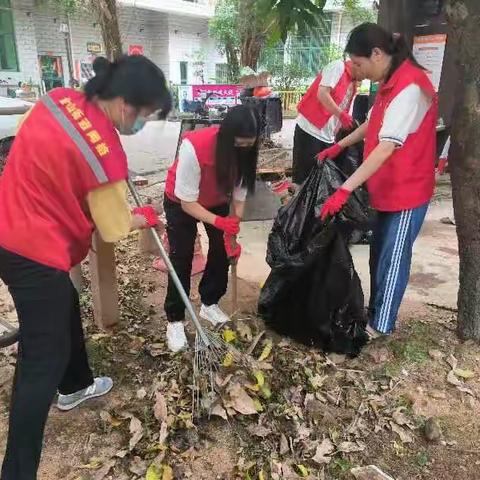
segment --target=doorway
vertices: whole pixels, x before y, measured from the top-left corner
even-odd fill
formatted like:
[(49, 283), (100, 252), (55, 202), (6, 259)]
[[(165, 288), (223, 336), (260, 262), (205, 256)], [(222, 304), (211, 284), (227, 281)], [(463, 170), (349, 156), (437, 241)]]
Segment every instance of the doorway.
[(56, 56), (43, 55), (39, 57), (39, 62), (42, 81), (44, 82), (46, 90), (47, 91), (57, 87), (64, 87), (64, 75), (63, 70), (62, 57)]

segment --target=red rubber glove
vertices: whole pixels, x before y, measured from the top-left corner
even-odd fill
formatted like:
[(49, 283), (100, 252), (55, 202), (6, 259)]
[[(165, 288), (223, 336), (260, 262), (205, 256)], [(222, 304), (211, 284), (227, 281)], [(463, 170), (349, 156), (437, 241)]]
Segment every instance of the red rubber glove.
[(240, 258), (242, 250), (241, 245), (237, 241), (235, 235), (224, 234), (224, 244), (228, 259), (232, 262), (232, 260), (236, 262)]
[(344, 188), (340, 188), (326, 200), (322, 208), (320, 215), (321, 220), (325, 221), (328, 217), (333, 216), (339, 212), (345, 204), (352, 193)]
[(339, 119), (343, 128), (349, 130), (347, 129), (351, 129), (354, 125), (354, 121), (352, 117), (348, 112), (344, 111), (340, 114)]
[(240, 230), (240, 218), (231, 216), (225, 217), (217, 216), (214, 222), (214, 226), (220, 230), (224, 231), (227, 235), (237, 235)]
[(147, 227), (156, 227), (159, 223), (159, 219), (156, 211), (153, 206), (147, 204), (146, 206), (134, 208), (132, 212), (135, 215), (139, 215), (144, 217), (147, 223)]
[(446, 168), (448, 164), (448, 158), (440, 158), (439, 161), (437, 168), (438, 173), (442, 176), (445, 172)]
[(337, 143), (332, 146), (324, 150), (317, 155), (317, 161), (320, 162), (324, 161), (328, 158), (329, 159), (335, 159), (342, 152), (343, 148)]

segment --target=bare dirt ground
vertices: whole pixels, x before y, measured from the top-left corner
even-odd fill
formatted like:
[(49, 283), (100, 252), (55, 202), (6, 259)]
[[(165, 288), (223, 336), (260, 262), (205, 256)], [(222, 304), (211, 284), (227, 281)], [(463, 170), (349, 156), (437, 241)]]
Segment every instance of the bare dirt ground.
[[(350, 472), (353, 467), (374, 464), (398, 480), (468, 480), (477, 478), (480, 465), (480, 419), (478, 415), (480, 390), (480, 352), (477, 344), (459, 342), (455, 337), (455, 312), (409, 300), (405, 302), (399, 329), (393, 337), (368, 346), (357, 359), (346, 359), (337, 355), (326, 356), (265, 331), (253, 350), (253, 357), (262, 359), (256, 372), (237, 369), (235, 365), (221, 370), (218, 380), (223, 393), (216, 401), (215, 416), (193, 422), (191, 415), (191, 352), (171, 356), (164, 339), (165, 323), (162, 306), (166, 283), (166, 276), (151, 270), (152, 256), (137, 254), (136, 237), (132, 237), (117, 248), (122, 317), (120, 325), (111, 332), (100, 332), (93, 323), (88, 287), (82, 297), (90, 358), (95, 373), (113, 376), (116, 387), (108, 397), (91, 402), (69, 413), (61, 413), (52, 407), (45, 435), (45, 445), (39, 480), (223, 479), (354, 479)], [(239, 311), (224, 335), (240, 350), (246, 351), (265, 328), (255, 316), (258, 284), (239, 281)], [(0, 453), (5, 445), (10, 391), (15, 355), (11, 349), (0, 351)], [(8, 297), (3, 290), (0, 312), (11, 312)], [(228, 294), (223, 308), (230, 310)]]

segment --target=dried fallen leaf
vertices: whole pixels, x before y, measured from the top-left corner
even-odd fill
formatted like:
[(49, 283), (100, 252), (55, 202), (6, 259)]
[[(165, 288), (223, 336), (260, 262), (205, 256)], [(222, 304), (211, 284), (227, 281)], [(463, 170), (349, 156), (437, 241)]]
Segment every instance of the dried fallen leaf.
[(95, 480), (103, 480), (115, 465), (116, 461), (113, 459), (109, 461), (104, 463), (95, 474), (93, 478)]
[(146, 392), (145, 388), (140, 388), (136, 393), (136, 395), (139, 400), (144, 400), (147, 395), (147, 390)]
[(218, 404), (214, 406), (211, 411), (211, 415), (217, 416), (223, 418), (224, 420), (228, 420), (228, 418), (226, 410), (220, 405)]
[(469, 395), (474, 396), (474, 394), (471, 389), (465, 386), (465, 385), (462, 381), (457, 378), (455, 374), (455, 370), (452, 369), (448, 374), (447, 377), (447, 382), (452, 385), (454, 386), (460, 391)]
[(225, 355), (225, 356), (222, 363), (223, 367), (227, 368), (232, 366), (233, 364), (234, 358), (232, 353), (231, 352), (227, 352)]
[(143, 427), (141, 422), (139, 419), (132, 415), (130, 422), (130, 429), (131, 439), (130, 437), (129, 447), (130, 451), (134, 449), (135, 447), (143, 437)]
[(238, 383), (235, 383), (228, 388), (228, 393), (230, 397), (231, 402), (231, 406), (238, 412), (244, 415), (252, 415), (257, 413), (257, 407), (254, 401)]
[(166, 465), (166, 466), (163, 467), (163, 470), (161, 479), (164, 480), (174, 480), (173, 471), (171, 467)]
[(262, 425), (252, 425), (247, 428), (248, 432), (252, 435), (260, 438), (264, 438), (272, 434), (272, 432), (269, 428), (265, 427)]
[(338, 447), (338, 451), (344, 453), (352, 453), (365, 451), (366, 447), (364, 443), (359, 441), (355, 442), (350, 442), (346, 441), (341, 443)]
[(160, 391), (156, 391), (156, 399), (154, 407), (154, 414), (156, 419), (161, 422), (167, 420), (168, 414), (167, 406), (165, 397), (164, 396)]
[(284, 455), (289, 452), (290, 449), (287, 437), (283, 434), (282, 433), (280, 439), (280, 443), (279, 450), (281, 455)]
[(167, 422), (165, 421), (163, 421), (161, 425), (158, 443), (161, 445), (165, 444), (165, 442), (168, 436), (168, 429)]
[(458, 369), (458, 368), (454, 370), (455, 375), (465, 380), (467, 380), (471, 379), (475, 377), (475, 373), (471, 370), (465, 369)]
[(394, 480), (392, 477), (386, 474), (377, 467), (372, 465), (365, 467), (359, 467), (351, 469), (351, 473), (355, 478), (357, 480)]
[(251, 342), (253, 338), (252, 330), (251, 329), (249, 325), (242, 321), (237, 321), (235, 326), (241, 338), (246, 341)]
[(400, 426), (394, 422), (390, 422), (390, 426), (393, 432), (397, 434), (402, 442), (403, 443), (413, 443), (414, 439), (413, 435), (405, 429)]
[(105, 423), (109, 423), (111, 426), (116, 427), (120, 426), (122, 424), (122, 420), (118, 419), (114, 417), (107, 411), (101, 411), (100, 413), (100, 417)]
[(236, 334), (233, 330), (229, 329), (225, 329), (222, 334), (223, 338), (226, 341), (224, 342), (230, 343), (236, 340)]
[(330, 456), (333, 452), (335, 448), (333, 444), (329, 438), (325, 438), (320, 445), (317, 446), (315, 454), (312, 460), (316, 463), (320, 465), (324, 464), (328, 464), (331, 460)]
[(92, 470), (96, 470), (100, 468), (101, 467), (103, 463), (100, 459), (96, 457), (92, 457), (89, 461), (89, 463), (87, 464), (82, 465), (77, 468), (81, 469)]
[(271, 340), (267, 340), (265, 343), (264, 347), (260, 356), (258, 360), (261, 361), (265, 361), (270, 355), (272, 351), (273, 345), (272, 341)]
[(404, 407), (399, 407), (393, 412), (392, 417), (393, 421), (397, 424), (401, 426), (407, 426), (411, 429), (414, 429), (414, 425), (411, 419), (408, 417), (406, 408)]
[(297, 465), (296, 464), (297, 471), (298, 469), (299, 475), (303, 478), (304, 478), (308, 477), (309, 473), (308, 469), (303, 465), (301, 464)]
[(160, 472), (157, 466), (153, 464), (148, 468), (146, 475), (146, 480), (160, 480)]

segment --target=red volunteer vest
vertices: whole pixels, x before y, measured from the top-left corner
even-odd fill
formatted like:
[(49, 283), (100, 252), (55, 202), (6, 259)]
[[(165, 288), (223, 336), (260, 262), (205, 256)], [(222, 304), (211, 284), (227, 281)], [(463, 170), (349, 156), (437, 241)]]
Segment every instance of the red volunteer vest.
[(0, 247), (37, 262), (66, 272), (84, 259), (90, 247), (93, 225), (88, 209), (86, 199), (89, 192), (103, 184), (126, 179), (128, 175), (127, 160), (114, 126), (98, 106), (87, 101), (83, 93), (70, 89), (60, 88), (54, 90), (37, 102), (16, 136), (3, 174), (0, 178)]
[[(185, 133), (183, 139), (189, 140), (193, 146), (201, 169), (201, 178), (200, 182), (198, 203), (207, 209), (218, 206), (223, 205), (229, 201), (228, 197), (219, 191), (216, 178), (215, 158), (216, 140), (219, 127), (213, 126)], [(179, 203), (180, 201), (175, 195), (176, 174), (178, 163), (178, 157), (170, 168), (167, 175), (165, 192), (168, 198), (173, 201)]]
[[(298, 105), (298, 113), (304, 117), (312, 124), (320, 130), (324, 127), (332, 116), (321, 103), (318, 99), (318, 91), (322, 78), (321, 72), (307, 91)], [(345, 67), (344, 72), (337, 85), (331, 90), (331, 95), (336, 104), (340, 105), (344, 99), (350, 87), (354, 81), (351, 72), (351, 62), (344, 62)], [(354, 87), (353, 93), (345, 110), (349, 110), (357, 88)]]
[(377, 95), (370, 117), (365, 143), (364, 159), (366, 159), (379, 143), (379, 134), (381, 130), (385, 113), (392, 100), (402, 91), (411, 84), (417, 84), (432, 100), (432, 105), (416, 133), (410, 134), (402, 147), (395, 150), (393, 154), (367, 182), (372, 207), (380, 211), (392, 212), (416, 208), (428, 202), (433, 195), (435, 183), (437, 101), (436, 93), (432, 84), (425, 72), (406, 60), (397, 70), (386, 84), (381, 87)]

